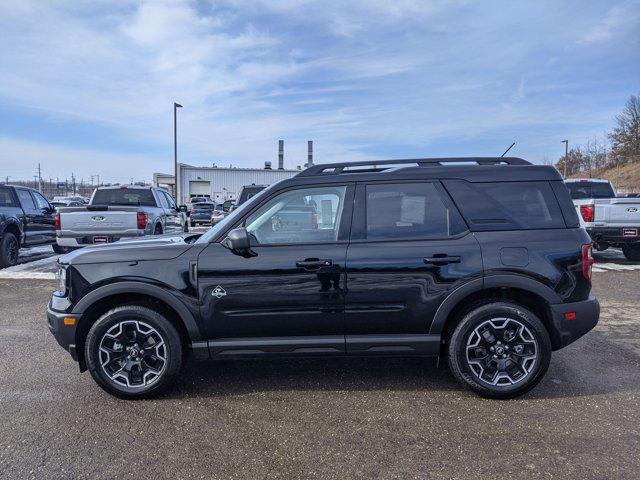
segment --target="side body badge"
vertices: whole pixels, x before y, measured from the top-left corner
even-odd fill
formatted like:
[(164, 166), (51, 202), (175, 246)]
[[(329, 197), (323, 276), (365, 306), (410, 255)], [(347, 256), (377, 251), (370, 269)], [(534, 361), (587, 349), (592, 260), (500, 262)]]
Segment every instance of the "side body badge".
[(215, 287), (212, 292), (212, 296), (213, 296), (219, 299), (227, 295), (226, 291), (219, 285)]

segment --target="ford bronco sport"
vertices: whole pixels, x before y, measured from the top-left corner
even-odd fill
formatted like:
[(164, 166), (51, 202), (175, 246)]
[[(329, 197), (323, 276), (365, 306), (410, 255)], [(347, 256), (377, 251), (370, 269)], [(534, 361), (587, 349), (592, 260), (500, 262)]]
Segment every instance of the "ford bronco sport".
[(85, 248), (59, 258), (60, 284), (48, 307), (48, 325), (57, 340), (104, 390), (124, 398), (150, 397), (168, 389), (179, 375), (187, 353), (198, 359), (320, 355), (353, 356), (368, 355), (448, 357), (449, 367), (460, 383), (486, 398), (508, 398), (523, 394), (540, 382), (549, 365), (552, 351), (562, 348), (591, 330), (599, 319), (599, 304), (591, 293), (591, 239), (581, 227), (567, 189), (556, 169), (515, 158), (456, 158), (383, 161), (316, 165), (259, 193), (203, 235), (166, 236)]

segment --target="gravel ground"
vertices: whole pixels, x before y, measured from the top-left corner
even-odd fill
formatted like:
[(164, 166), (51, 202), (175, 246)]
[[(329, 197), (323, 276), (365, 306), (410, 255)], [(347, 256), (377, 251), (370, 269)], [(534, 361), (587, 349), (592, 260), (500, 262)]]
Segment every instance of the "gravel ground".
[(418, 359), (295, 360), (290, 361), (195, 363), (188, 365), (179, 384), (169, 396), (150, 401), (121, 401), (99, 390), (87, 373), (80, 375), (74, 362), (56, 343), (45, 326), (44, 309), (55, 282), (39, 280), (0, 280), (0, 478), (336, 478), (500, 478), (506, 475), (521, 478), (638, 478), (640, 467), (640, 311), (637, 306), (640, 271), (609, 271), (595, 274), (594, 287), (604, 311), (598, 328), (576, 343), (554, 354), (548, 375), (536, 389), (523, 398), (509, 401), (485, 401), (458, 387), (447, 370)]

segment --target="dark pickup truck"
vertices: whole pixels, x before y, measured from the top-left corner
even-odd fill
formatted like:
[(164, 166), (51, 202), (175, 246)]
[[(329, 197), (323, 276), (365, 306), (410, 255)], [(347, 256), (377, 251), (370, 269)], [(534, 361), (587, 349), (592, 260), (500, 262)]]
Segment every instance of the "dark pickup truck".
[(3, 185), (0, 189), (0, 269), (17, 263), (19, 248), (50, 244), (57, 253), (65, 253), (66, 249), (56, 246), (55, 215), (55, 209), (38, 191), (24, 187)]

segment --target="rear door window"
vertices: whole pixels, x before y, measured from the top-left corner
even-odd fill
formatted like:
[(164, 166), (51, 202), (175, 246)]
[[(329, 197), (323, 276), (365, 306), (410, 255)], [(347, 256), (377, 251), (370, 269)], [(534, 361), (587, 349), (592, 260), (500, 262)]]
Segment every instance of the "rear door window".
[(461, 180), (449, 180), (443, 182), (472, 230), (507, 230), (565, 228), (564, 219), (554, 194), (548, 182), (494, 182), (472, 183)]
[(34, 201), (29, 191), (21, 189), (16, 189), (16, 192), (23, 209), (26, 210), (34, 210), (36, 209)]
[(466, 227), (453, 207), (444, 202), (440, 193), (434, 183), (418, 183), (374, 184), (366, 185), (366, 240), (420, 239), (426, 239), (445, 238), (457, 235), (465, 231)]

